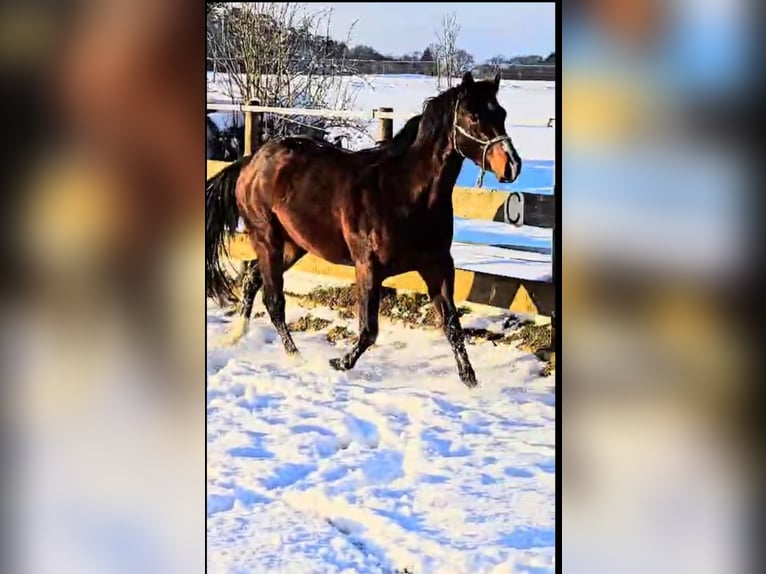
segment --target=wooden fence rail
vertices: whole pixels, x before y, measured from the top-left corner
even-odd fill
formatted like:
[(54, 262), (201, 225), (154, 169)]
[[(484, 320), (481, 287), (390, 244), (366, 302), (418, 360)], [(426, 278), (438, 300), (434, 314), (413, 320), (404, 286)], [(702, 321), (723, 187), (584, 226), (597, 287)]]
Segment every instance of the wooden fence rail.
[[(395, 113), (391, 111), (385, 111), (393, 108), (384, 108), (363, 111), (353, 110), (337, 110), (302, 108), (289, 108), (253, 105), (241, 103), (227, 104), (228, 103), (207, 102), (207, 110), (220, 111), (237, 111), (245, 113), (271, 113), (285, 115), (295, 115), (369, 120), (382, 119), (394, 119), (407, 120), (419, 112), (401, 113)], [(555, 118), (551, 117), (544, 122), (514, 123), (509, 127), (546, 128), (554, 127)]]

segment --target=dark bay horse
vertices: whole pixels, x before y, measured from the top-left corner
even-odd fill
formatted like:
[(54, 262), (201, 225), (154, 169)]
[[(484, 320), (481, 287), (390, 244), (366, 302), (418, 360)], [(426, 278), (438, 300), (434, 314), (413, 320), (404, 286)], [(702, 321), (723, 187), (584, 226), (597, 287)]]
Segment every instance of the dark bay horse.
[(360, 330), (357, 342), (346, 355), (329, 363), (338, 370), (350, 370), (377, 338), (381, 284), (387, 277), (414, 270), (423, 278), (456, 359), (459, 377), (467, 386), (476, 386), (476, 377), (468, 357), (453, 296), (455, 270), (450, 251), (453, 233), (452, 191), (465, 157), (475, 162), (482, 170), (490, 169), (500, 181), (514, 181), (520, 173), (521, 161), (504, 127), (506, 113), (496, 99), (500, 78), (476, 82), (469, 72), (458, 85), (427, 101), (420, 117), (412, 118), (391, 143), (356, 153), (304, 138), (289, 137), (265, 143), (256, 154), (228, 166), (208, 182), (206, 193), (206, 291), (223, 305), (236, 302), (232, 282), (221, 265), (227, 237), (233, 234), (241, 216), (258, 260), (246, 268), (241, 311), (246, 328), (257, 291), (263, 286), (265, 307), (289, 354), (298, 352), (286, 324), (282, 274), (308, 252), (334, 263), (355, 265)]

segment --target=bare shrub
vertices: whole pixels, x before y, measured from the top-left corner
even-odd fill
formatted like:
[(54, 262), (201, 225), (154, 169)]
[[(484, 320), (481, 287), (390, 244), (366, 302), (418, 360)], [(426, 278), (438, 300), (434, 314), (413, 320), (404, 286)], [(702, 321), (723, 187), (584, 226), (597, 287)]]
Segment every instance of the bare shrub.
[[(347, 59), (349, 30), (346, 41), (338, 42), (329, 37), (332, 10), (322, 10), (300, 3), (259, 3), (215, 4), (208, 14), (207, 41), (209, 59), (212, 63), (218, 85), (222, 85), (224, 94), (234, 102), (257, 100), (261, 105), (285, 108), (320, 108), (338, 110), (351, 110), (358, 91), (359, 82), (346, 81), (356, 73)], [(363, 129), (363, 121), (345, 118), (276, 115), (267, 113), (265, 129), (270, 135), (296, 134), (295, 125), (323, 129), (340, 126)]]

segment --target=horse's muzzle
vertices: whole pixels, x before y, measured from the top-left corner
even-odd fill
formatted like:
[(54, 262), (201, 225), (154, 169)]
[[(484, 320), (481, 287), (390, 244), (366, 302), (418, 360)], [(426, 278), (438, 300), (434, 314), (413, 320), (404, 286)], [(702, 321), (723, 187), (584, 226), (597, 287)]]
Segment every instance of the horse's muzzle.
[(520, 174), (521, 170), (521, 160), (511, 157), (510, 156), (507, 162), (506, 161), (504, 172), (502, 176), (498, 180), (502, 183), (513, 183), (517, 179)]
[(504, 141), (502, 144), (503, 151), (505, 155), (505, 161), (502, 175), (497, 179), (502, 183), (512, 183), (517, 179), (521, 172), (521, 159), (515, 149), (509, 141)]

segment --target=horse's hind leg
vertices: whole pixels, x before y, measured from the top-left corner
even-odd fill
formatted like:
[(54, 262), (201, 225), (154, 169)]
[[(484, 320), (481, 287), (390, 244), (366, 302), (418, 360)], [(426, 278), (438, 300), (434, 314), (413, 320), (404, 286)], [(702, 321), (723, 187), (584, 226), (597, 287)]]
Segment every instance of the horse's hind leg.
[(442, 260), (425, 266), (419, 271), (428, 288), (429, 295), (434, 305), (437, 315), (441, 317), (443, 330), (452, 348), (457, 364), (458, 372), (461, 380), (467, 387), (473, 387), (477, 385), (476, 377), (465, 348), (463, 333), (460, 323), (458, 311), (454, 302), (454, 279), (455, 275), (454, 264), (451, 256), (447, 254)]
[(244, 317), (248, 319), (250, 318), (256, 294), (263, 284), (263, 280), (260, 272), (258, 260), (245, 261), (245, 267), (242, 280), (242, 298), (240, 310), (240, 314)]
[(356, 276), (358, 307), (360, 326), (359, 338), (351, 351), (341, 358), (330, 359), (330, 365), (337, 370), (347, 370), (352, 369), (362, 354), (375, 343), (378, 335), (378, 316), (382, 281), (376, 275), (371, 265), (356, 265)]
[[(289, 332), (285, 318), (285, 304), (283, 274), (286, 269), (285, 260), (286, 243), (282, 229), (277, 227), (279, 223), (272, 219), (272, 224), (268, 230), (266, 237), (252, 238), (260, 263), (260, 269), (263, 280), (263, 301), (272, 322), (279, 335), (288, 354), (294, 355), (298, 354), (298, 350)], [(306, 253), (299, 250), (294, 252), (294, 260), (291, 261), (290, 266)]]
[(241, 285), (242, 297), (238, 305), (226, 311), (226, 316), (241, 315), (249, 318), (256, 293), (262, 287), (262, 280), (258, 266), (258, 259), (244, 261), (241, 271), (235, 281)]
[[(235, 343), (247, 334), (250, 326), (250, 318), (252, 314), (256, 296), (263, 285), (263, 278), (258, 260), (254, 259), (246, 262), (239, 279), (242, 284), (242, 299), (237, 307), (233, 312), (237, 314), (227, 338), (229, 344)], [(282, 266), (283, 271), (287, 271), (305, 255), (306, 251), (291, 241), (285, 241), (284, 256)]]
[(253, 304), (257, 292), (261, 287), (263, 283), (258, 260), (249, 260), (244, 262), (243, 270), (239, 278), (242, 286), (242, 298), (240, 303), (232, 313), (238, 315), (234, 320), (227, 339), (227, 344), (234, 344), (246, 335), (248, 331)]
[[(228, 337), (230, 344), (240, 340), (248, 331), (251, 318), (252, 310), (257, 293), (263, 286), (264, 282), (259, 260), (245, 261), (243, 271), (241, 275), (242, 291), (242, 299), (236, 311), (238, 315)], [(307, 253), (290, 240), (284, 242), (282, 271), (287, 271)]]

